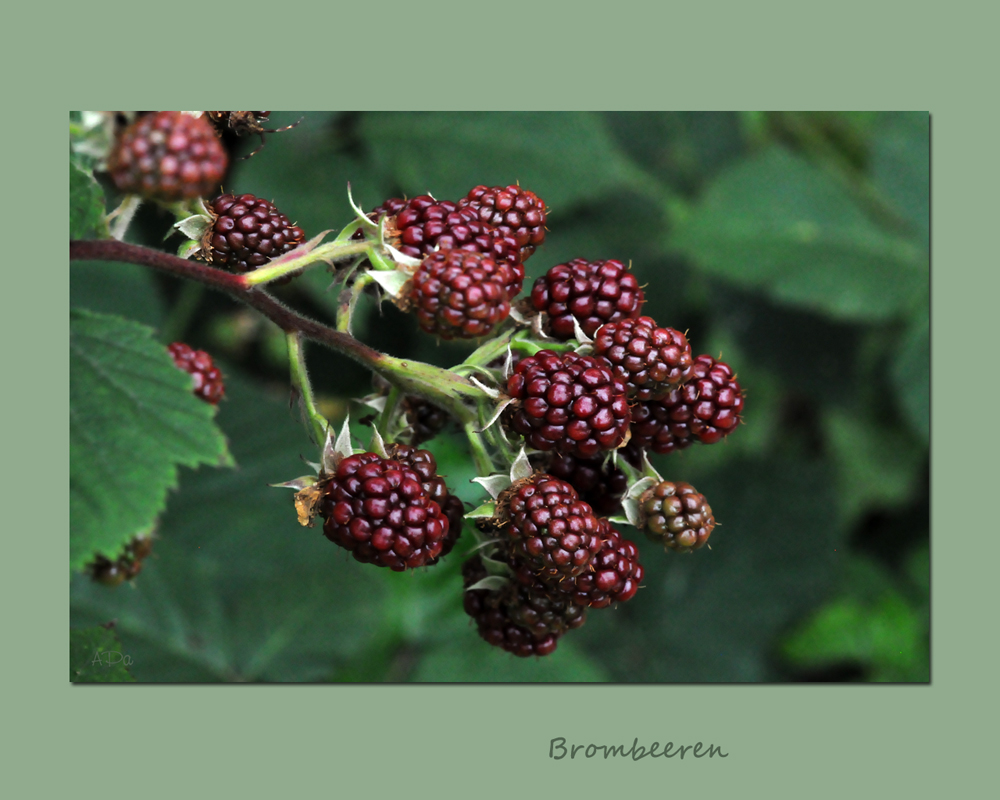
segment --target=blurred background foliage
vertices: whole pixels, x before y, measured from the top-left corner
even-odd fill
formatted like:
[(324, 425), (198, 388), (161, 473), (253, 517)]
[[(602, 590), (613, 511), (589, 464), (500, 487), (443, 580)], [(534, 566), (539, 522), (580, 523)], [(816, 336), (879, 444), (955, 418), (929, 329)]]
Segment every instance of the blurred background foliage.
[[(154, 554), (135, 583), (110, 590), (77, 574), (72, 581), (71, 625), (84, 628), (117, 619), (116, 630), (138, 681), (611, 681), (615, 682), (928, 681), (929, 673), (929, 116), (921, 112), (308, 113), (296, 129), (269, 136), (265, 149), (247, 161), (235, 161), (224, 189), (268, 197), (310, 235), (349, 223), (347, 184), (366, 210), (393, 196), (424, 194), (457, 201), (474, 185), (521, 182), (550, 206), (547, 243), (527, 262), (527, 286), (550, 267), (575, 257), (628, 260), (646, 288), (645, 314), (688, 333), (695, 352), (720, 356), (735, 369), (746, 394), (745, 425), (726, 442), (653, 459), (663, 477), (691, 482), (706, 495), (720, 523), (707, 549), (686, 558), (660, 552), (629, 527), (623, 532), (639, 544), (647, 576), (636, 598), (616, 609), (595, 611), (545, 659), (521, 660), (484, 644), (462, 611), (460, 566), (470, 535), (437, 567), (403, 575), (357, 563), (314, 530), (297, 526), (289, 492), (266, 487), (306, 472), (315, 452), (290, 405), (283, 338), (271, 324), (225, 297), (129, 265), (73, 264), (71, 304), (153, 325), (164, 342), (181, 339), (215, 354), (227, 373), (227, 397), (216, 419), (228, 437), (237, 468), (185, 470), (160, 523)], [(355, 324), (358, 338), (393, 354), (449, 366), (464, 358), (468, 345), (435, 342), (395, 308), (370, 303)], [(370, 377), (352, 361), (312, 346), (307, 354), (326, 415), (339, 421), (353, 399), (370, 392)], [(481, 499), (462, 440), (448, 432), (429, 444), (454, 491), (469, 503)], [(321, 270), (276, 291), (293, 306), (329, 320), (335, 299)], [(163, 240), (173, 219), (155, 206), (143, 207), (130, 237), (149, 246), (175, 248), (180, 239)], [(253, 150), (256, 140), (226, 140), (236, 155)], [(293, 123), (301, 113), (273, 112), (275, 126)], [(117, 199), (105, 183), (109, 209)]]

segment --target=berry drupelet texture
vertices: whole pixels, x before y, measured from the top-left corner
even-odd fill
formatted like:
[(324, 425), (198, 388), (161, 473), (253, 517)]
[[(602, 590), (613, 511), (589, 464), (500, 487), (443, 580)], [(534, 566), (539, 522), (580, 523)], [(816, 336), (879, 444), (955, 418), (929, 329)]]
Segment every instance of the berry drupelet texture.
[(631, 419), (623, 381), (615, 375), (610, 363), (605, 359), (569, 352), (558, 354), (550, 350), (543, 350), (518, 362), (508, 380), (506, 393), (516, 401), (505, 414), (510, 428), (523, 436), (530, 447), (542, 451), (556, 450), (583, 458), (592, 458), (604, 451), (610, 451), (621, 445), (625, 439)]
[(459, 209), (469, 209), (475, 212), (476, 217), (514, 240), (520, 250), (521, 260), (526, 260), (545, 239), (546, 210), (544, 203), (537, 195), (516, 185), (504, 187), (488, 187), (481, 185), (472, 189), (458, 204)]
[(601, 608), (631, 599), (636, 593), (644, 576), (644, 570), (638, 560), (638, 549), (636, 545), (623, 537), (607, 520), (602, 520), (602, 548), (591, 564), (591, 570), (557, 584), (558, 590), (568, 595), (576, 605), (588, 608)]
[(705, 545), (715, 525), (715, 520), (710, 507), (703, 495), (699, 493), (689, 483), (664, 481), (643, 493), (640, 503), (641, 512), (645, 521), (644, 528), (649, 538), (663, 543), (666, 548), (681, 552), (690, 552)]
[(269, 201), (247, 194), (237, 196), (226, 194), (216, 197), (208, 206), (215, 217), (213, 225), (206, 233), (203, 245), (203, 251), (211, 262), (242, 272), (262, 267), (275, 258), (294, 249), (305, 241), (304, 230), (296, 226)]
[(194, 382), (193, 390), (195, 395), (201, 399), (213, 405), (217, 405), (224, 396), (225, 391), (222, 373), (214, 364), (212, 357), (205, 351), (195, 350), (185, 343), (179, 342), (174, 342), (167, 348), (177, 367), (191, 374)]
[(594, 261), (579, 258), (553, 267), (533, 284), (531, 302), (536, 311), (548, 314), (548, 326), (552, 335), (559, 340), (567, 340), (575, 337), (574, 317), (586, 335), (593, 336), (602, 325), (639, 316), (645, 296), (635, 276), (618, 260)]
[(692, 363), (691, 348), (684, 334), (671, 328), (658, 327), (655, 321), (646, 316), (609, 323), (599, 329), (594, 337), (593, 354), (608, 359), (614, 367), (617, 375), (624, 380), (628, 397), (644, 401), (660, 397), (683, 381)]
[(343, 459), (330, 479), (327, 492), (322, 501), (320, 514), (325, 518), (324, 535), (333, 542), (351, 551), (355, 559), (363, 563), (372, 563), (398, 571), (423, 566), (440, 556), (450, 529), (449, 519), (424, 485), (424, 476), (404, 462), (368, 452), (349, 456)]
[(506, 288), (514, 278), (510, 267), (480, 253), (461, 250), (441, 250), (426, 256), (410, 282), (409, 298), (421, 329), (445, 339), (462, 338), (477, 338), (488, 334), (510, 314), (510, 303)]
[(209, 196), (219, 187), (228, 166), (228, 157), (213, 126), (207, 119), (176, 111), (161, 111), (140, 117), (120, 134), (109, 156), (108, 170), (116, 186), (120, 191), (166, 202), (170, 202)]

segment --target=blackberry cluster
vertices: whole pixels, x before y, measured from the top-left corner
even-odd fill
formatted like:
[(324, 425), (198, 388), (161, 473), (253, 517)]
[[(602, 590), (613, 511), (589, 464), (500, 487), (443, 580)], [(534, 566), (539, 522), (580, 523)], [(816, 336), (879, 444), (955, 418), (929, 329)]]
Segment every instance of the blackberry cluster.
[(663, 543), (667, 548), (682, 552), (690, 552), (705, 545), (715, 525), (715, 521), (711, 509), (703, 495), (699, 493), (689, 483), (664, 481), (644, 493), (641, 502), (641, 509), (645, 519), (645, 529), (649, 538)]
[(744, 402), (743, 393), (732, 369), (726, 363), (701, 354), (687, 371), (685, 384), (670, 390), (663, 398), (637, 403), (632, 409), (632, 442), (644, 449), (663, 454), (688, 447), (691, 443), (714, 444), (732, 433), (740, 423)]
[(450, 530), (449, 518), (428, 491), (423, 475), (407, 463), (368, 452), (344, 457), (331, 477), (319, 512), (325, 519), (324, 534), (329, 540), (352, 552), (355, 559), (363, 563), (371, 563), (398, 571), (424, 566), (441, 555)]
[(462, 338), (477, 338), (488, 334), (510, 314), (510, 305), (507, 287), (513, 279), (511, 268), (480, 253), (453, 249), (433, 252), (424, 259), (410, 282), (409, 298), (415, 311), (418, 323), (423, 330), (445, 339)]
[(225, 390), (221, 371), (214, 364), (212, 357), (205, 351), (195, 350), (185, 343), (179, 342), (173, 342), (167, 348), (177, 367), (191, 374), (193, 379), (193, 391), (196, 396), (213, 405), (217, 405), (224, 396)]
[(140, 117), (119, 135), (108, 158), (107, 168), (117, 188), (122, 192), (138, 194), (149, 199), (171, 202), (209, 196), (219, 187), (228, 166), (228, 157), (212, 124), (204, 117), (197, 117), (178, 111), (161, 111)]
[(599, 453), (615, 449), (625, 441), (631, 419), (624, 384), (615, 374), (608, 360), (568, 352), (560, 354), (550, 350), (542, 350), (533, 356), (521, 359), (507, 380), (507, 394), (516, 401), (507, 414), (510, 427), (523, 436), (530, 447), (542, 451), (556, 450), (583, 458), (593, 458)]
[(535, 282), (531, 294), (531, 302), (535, 311), (547, 313), (549, 333), (557, 339), (567, 340), (575, 337), (574, 317), (578, 322), (585, 334), (592, 337), (602, 325), (639, 316), (645, 296), (635, 276), (618, 260), (594, 261), (578, 258), (569, 262), (555, 266)]
[(293, 225), (272, 203), (251, 194), (237, 196), (227, 194), (216, 197), (208, 206), (215, 218), (212, 225), (205, 234), (203, 250), (209, 261), (243, 273), (263, 266), (273, 259), (294, 249), (306, 240), (303, 229)]

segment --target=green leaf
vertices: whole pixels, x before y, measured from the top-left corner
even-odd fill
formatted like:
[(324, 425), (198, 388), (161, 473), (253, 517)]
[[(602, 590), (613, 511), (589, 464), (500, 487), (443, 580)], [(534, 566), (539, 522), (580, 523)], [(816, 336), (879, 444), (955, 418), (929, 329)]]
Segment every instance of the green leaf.
[(783, 655), (801, 667), (815, 667), (847, 661), (859, 662), (869, 667), (874, 681), (923, 682), (929, 681), (929, 663), (928, 622), (926, 612), (910, 604), (895, 586), (890, 576), (877, 564), (858, 558), (847, 565), (843, 593), (823, 607), (789, 636), (783, 647)]
[(83, 170), (77, 164), (70, 162), (70, 239), (88, 239), (107, 238), (109, 234), (105, 220), (105, 205), (103, 192), (91, 174)]
[(429, 651), (422, 660), (412, 679), (417, 682), (602, 682), (609, 679), (608, 674), (589, 658), (567, 636), (561, 639), (555, 652), (545, 657), (519, 658), (481, 640), (470, 627), (467, 634), (474, 637), (474, 642), (450, 642)]
[(927, 253), (913, 241), (886, 233), (871, 222), (841, 187), (821, 171), (780, 148), (773, 148), (724, 172), (710, 187), (701, 204), (680, 224), (670, 244), (684, 252), (702, 270), (747, 287), (756, 287), (778, 300), (847, 319), (876, 320), (890, 318), (909, 308), (926, 285), (927, 277)]
[(884, 196), (911, 225), (925, 248), (929, 250), (930, 193), (930, 120), (928, 112), (888, 112), (883, 115), (873, 141), (872, 164), (872, 179)]
[(73, 261), (70, 268), (70, 306), (100, 313), (120, 315), (158, 329), (164, 323), (163, 303), (158, 293), (154, 277), (147, 267), (122, 263)]
[(131, 663), (131, 657), (123, 651), (123, 646), (112, 628), (104, 626), (98, 626), (90, 628), (70, 630), (70, 681), (76, 683), (135, 682), (135, 677), (128, 671), (127, 664)]
[(930, 403), (930, 345), (929, 314), (926, 308), (915, 315), (896, 355), (892, 371), (893, 382), (906, 418), (925, 443), (929, 441)]
[(77, 310), (71, 312), (70, 346), (71, 568), (80, 569), (98, 553), (114, 558), (137, 531), (150, 527), (165, 505), (168, 491), (176, 486), (178, 465), (231, 464), (224, 437), (213, 422), (214, 408), (193, 396), (191, 377), (175, 367), (165, 347), (154, 340), (153, 330), (120, 318)]
[[(320, 525), (305, 529), (298, 524), (290, 492), (267, 485), (304, 472), (302, 458), (315, 460), (319, 449), (309, 443), (303, 426), (289, 413), (286, 401), (234, 374), (227, 374), (227, 400), (221, 408), (220, 423), (230, 437), (239, 470), (182, 471), (179, 489), (162, 515), (153, 551), (133, 585), (109, 589), (77, 573), (71, 583), (71, 624), (84, 626), (112, 618), (133, 663), (132, 671), (139, 682), (224, 681), (318, 681), (351, 664), (387, 632), (386, 597), (392, 584), (407, 585), (416, 577), (358, 563), (323, 537)], [(445, 560), (427, 575), (448, 564)]]
[(838, 510), (844, 520), (849, 521), (873, 507), (884, 509), (905, 505), (918, 487), (918, 480), (926, 451), (904, 430), (893, 429), (838, 408), (826, 410), (823, 419), (824, 432), (837, 468), (840, 501)]
[(517, 182), (539, 195), (549, 207), (562, 209), (598, 196), (614, 188), (629, 188), (656, 195), (662, 190), (617, 147), (599, 115), (589, 112), (452, 112), (373, 112), (363, 115), (359, 132), (369, 145), (375, 162), (395, 177), (406, 192), (413, 195), (429, 193), (441, 199), (460, 200), (474, 185), (505, 185)]

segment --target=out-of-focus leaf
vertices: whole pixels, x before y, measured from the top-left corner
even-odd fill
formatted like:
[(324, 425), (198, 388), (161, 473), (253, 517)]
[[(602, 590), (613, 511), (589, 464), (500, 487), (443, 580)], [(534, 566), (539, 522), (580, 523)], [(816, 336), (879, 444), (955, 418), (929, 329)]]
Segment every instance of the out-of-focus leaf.
[(873, 140), (872, 165), (872, 179), (884, 196), (913, 227), (914, 232), (925, 249), (929, 249), (930, 195), (930, 118), (928, 112), (888, 112), (882, 115)]
[(883, 509), (907, 504), (917, 486), (926, 450), (905, 433), (883, 426), (840, 408), (829, 408), (824, 415), (823, 424), (827, 442), (837, 466), (840, 503), (837, 509), (846, 522), (872, 507)]
[(70, 162), (70, 239), (90, 239), (107, 238), (108, 230), (105, 220), (105, 206), (103, 192), (91, 174), (76, 164)]
[(893, 382), (906, 419), (925, 442), (929, 442), (930, 404), (930, 344), (929, 315), (926, 309), (915, 315), (896, 355), (892, 373)]
[(858, 662), (871, 668), (871, 680), (893, 682), (925, 682), (929, 680), (929, 651), (926, 614), (910, 604), (894, 585), (889, 575), (875, 564), (857, 559), (848, 565), (844, 592), (822, 608), (788, 637), (783, 648), (784, 655), (799, 666), (810, 668), (847, 661)]
[(156, 328), (161, 326), (164, 318), (163, 305), (153, 278), (148, 268), (130, 264), (118, 263), (73, 261), (70, 270), (70, 306), (76, 308), (84, 308), (99, 313), (120, 315)]
[(926, 283), (926, 253), (914, 242), (885, 232), (869, 220), (843, 189), (824, 173), (781, 148), (773, 148), (758, 156), (728, 169), (710, 187), (700, 205), (680, 224), (669, 244), (686, 253), (699, 268), (743, 286), (756, 288), (776, 299), (846, 319), (877, 320), (892, 317), (909, 308)]
[(126, 665), (128, 654), (124, 652), (120, 641), (113, 630), (103, 626), (96, 626), (91, 628), (70, 630), (70, 681), (74, 683), (96, 683), (135, 682)]
[(410, 196), (429, 193), (441, 199), (460, 200), (475, 185), (505, 185), (517, 182), (539, 195), (551, 208), (564, 208), (596, 197), (613, 188), (630, 188), (655, 195), (661, 191), (657, 184), (618, 149), (599, 114), (587, 112), (469, 112), (440, 113), (414, 112), (374, 112), (363, 115), (359, 132), (370, 148), (374, 161), (395, 178)]
[(213, 408), (193, 395), (191, 376), (176, 368), (165, 347), (154, 340), (152, 329), (115, 317), (78, 310), (71, 312), (70, 363), (70, 508), (71, 512), (70, 567), (78, 570), (100, 553), (114, 559), (136, 532), (149, 528), (164, 507), (168, 491), (176, 485), (178, 466), (231, 463), (224, 438), (213, 422)]
[(519, 658), (488, 644), (478, 637), (472, 625), (467, 633), (475, 642), (455, 641), (433, 649), (423, 657), (413, 677), (416, 682), (597, 682), (609, 680), (608, 675), (573, 643), (572, 638), (576, 632), (571, 632), (561, 639), (555, 652), (545, 657)]
[(219, 422), (230, 438), (239, 469), (185, 472), (162, 518), (153, 552), (133, 584), (111, 589), (76, 575), (71, 585), (71, 623), (82, 626), (115, 617), (123, 645), (134, 660), (132, 672), (140, 682), (215, 681), (314, 681), (324, 679), (363, 651), (384, 632), (386, 584), (414, 577), (358, 563), (323, 537), (320, 525), (306, 529), (297, 524), (292, 492), (267, 485), (309, 472), (302, 459), (316, 460), (318, 452), (284, 401), (269, 396), (227, 369), (227, 398), (220, 407)]

